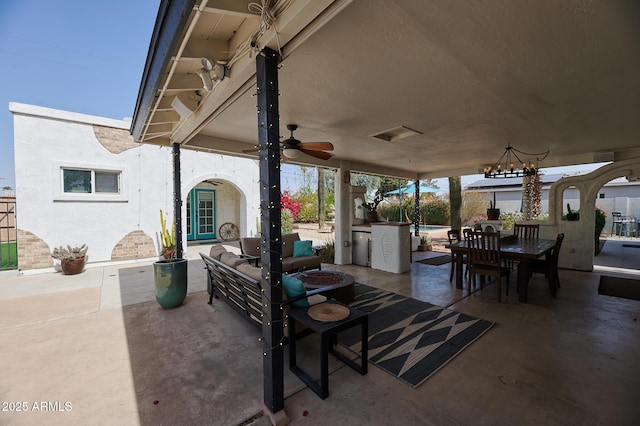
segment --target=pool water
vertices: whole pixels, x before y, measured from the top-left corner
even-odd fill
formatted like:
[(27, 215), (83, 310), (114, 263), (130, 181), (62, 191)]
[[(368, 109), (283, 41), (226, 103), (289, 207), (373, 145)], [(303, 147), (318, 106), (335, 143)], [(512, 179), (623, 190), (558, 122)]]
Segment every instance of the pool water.
[[(444, 228), (443, 226), (434, 226), (420, 225), (419, 227), (419, 231), (433, 231), (440, 230)], [(415, 228), (414, 225), (411, 225), (410, 228), (412, 232)]]

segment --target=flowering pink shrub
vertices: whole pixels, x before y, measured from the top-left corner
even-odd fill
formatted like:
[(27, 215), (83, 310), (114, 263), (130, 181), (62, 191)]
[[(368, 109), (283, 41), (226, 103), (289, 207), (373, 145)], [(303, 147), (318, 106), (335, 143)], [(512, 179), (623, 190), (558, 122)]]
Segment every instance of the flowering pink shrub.
[(296, 221), (298, 213), (302, 207), (301, 203), (290, 196), (289, 190), (284, 190), (281, 196), (281, 208), (289, 210), (291, 213), (294, 221)]

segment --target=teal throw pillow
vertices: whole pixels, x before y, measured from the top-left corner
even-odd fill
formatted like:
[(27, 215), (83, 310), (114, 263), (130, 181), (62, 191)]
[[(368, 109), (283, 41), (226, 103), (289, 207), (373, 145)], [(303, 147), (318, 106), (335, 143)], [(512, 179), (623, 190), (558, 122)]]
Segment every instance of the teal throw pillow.
[(312, 240), (303, 240), (301, 241), (294, 241), (293, 246), (293, 257), (313, 256), (312, 244)]
[[(288, 275), (284, 274), (282, 276), (283, 288), (287, 298), (292, 298), (306, 293), (306, 289), (301, 281)], [(292, 303), (293, 307), (302, 308), (309, 307), (310, 306), (306, 297), (302, 299)]]

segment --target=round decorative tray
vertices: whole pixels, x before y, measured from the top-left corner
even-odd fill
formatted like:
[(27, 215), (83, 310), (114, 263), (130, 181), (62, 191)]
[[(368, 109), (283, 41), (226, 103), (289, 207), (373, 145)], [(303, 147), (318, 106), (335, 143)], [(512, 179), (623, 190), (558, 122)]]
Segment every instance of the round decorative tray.
[(308, 313), (309, 317), (317, 321), (326, 322), (332, 322), (339, 321), (345, 319), (350, 316), (350, 311), (348, 307), (335, 303), (325, 302), (313, 306), (309, 308)]

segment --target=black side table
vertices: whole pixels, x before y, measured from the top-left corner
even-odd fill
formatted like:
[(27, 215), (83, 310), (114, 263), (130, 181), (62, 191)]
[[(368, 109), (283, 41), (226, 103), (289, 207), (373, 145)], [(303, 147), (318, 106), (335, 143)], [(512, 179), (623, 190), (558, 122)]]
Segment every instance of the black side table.
[[(317, 321), (308, 316), (309, 308), (295, 309), (288, 313), (289, 340), (289, 369), (320, 397), (324, 399), (329, 396), (328, 385), (328, 353), (332, 353), (337, 358), (362, 375), (367, 375), (368, 351), (368, 314), (350, 307), (350, 316), (343, 320), (332, 322)], [(296, 364), (296, 332), (295, 327), (296, 321), (321, 335), (321, 351), (320, 384), (313, 379)], [(337, 340), (337, 334), (359, 324), (361, 327), (361, 348), (360, 365), (337, 351), (333, 347)], [(331, 303), (342, 303), (331, 301)]]

